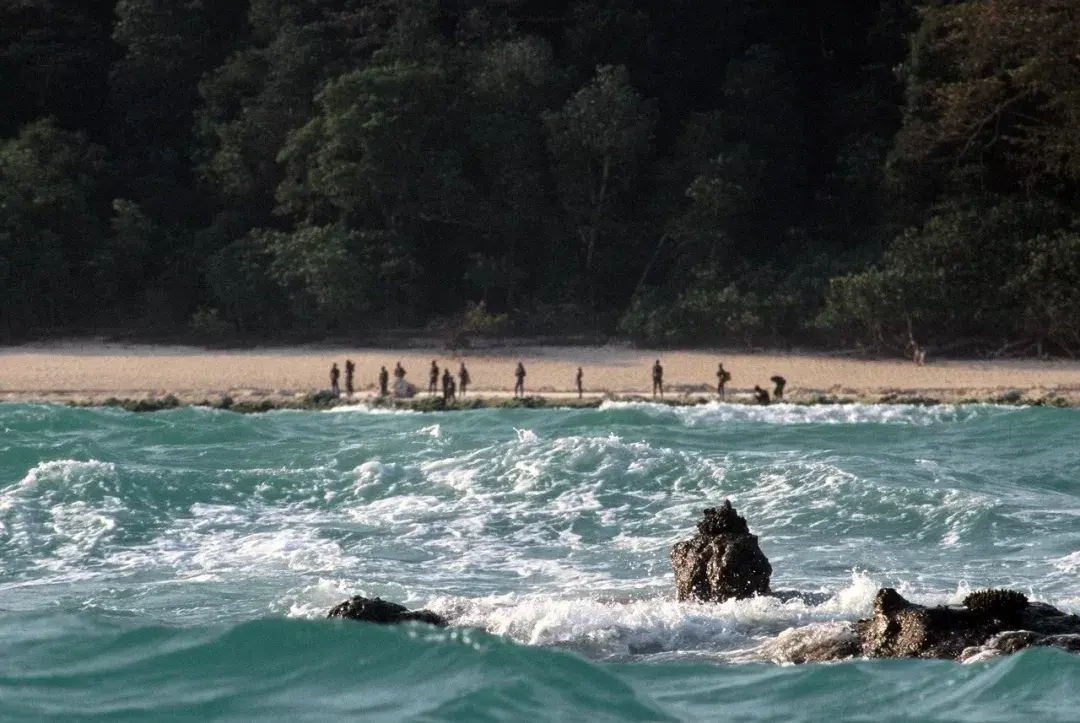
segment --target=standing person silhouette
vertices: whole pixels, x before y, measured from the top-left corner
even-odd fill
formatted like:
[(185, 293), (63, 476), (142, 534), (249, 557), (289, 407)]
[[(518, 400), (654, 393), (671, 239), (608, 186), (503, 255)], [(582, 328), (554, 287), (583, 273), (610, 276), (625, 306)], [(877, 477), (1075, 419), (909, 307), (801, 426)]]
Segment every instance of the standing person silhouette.
[(467, 386), (471, 380), (469, 373), (464, 362), (462, 360), (458, 375), (460, 383), (460, 388), (462, 396), (465, 397)]
[(385, 366), (381, 366), (378, 378), (380, 390), (380, 396), (385, 397), (389, 395), (388, 386), (389, 374)]
[(732, 375), (726, 370), (724, 368), (721, 362), (718, 367), (717, 376), (718, 380), (717, 391), (718, 396), (722, 399), (726, 398), (726, 391), (725, 387), (726, 383), (732, 379)]
[(659, 359), (657, 359), (652, 367), (653, 395), (654, 399), (659, 391), (659, 397), (663, 398), (663, 368), (660, 363)]
[(415, 388), (411, 385), (405, 382), (405, 377), (407, 373), (400, 361), (396, 364), (394, 372), (395, 384), (394, 397), (411, 397), (415, 392)]
[(576, 386), (579, 398), (580, 400), (583, 396), (583, 372), (582, 367), (579, 366), (577, 370), (576, 377)]
[(436, 360), (432, 360), (429, 375), (429, 394), (433, 395), (436, 393), (440, 375), (440, 371), (438, 366)]
[(351, 360), (347, 359), (345, 363), (345, 380), (346, 392), (349, 397), (352, 397), (354, 390), (354, 382), (355, 364)]
[(514, 389), (514, 397), (524, 396), (524, 381), (526, 374), (523, 364), (519, 360), (515, 372), (516, 383)]
[(447, 367), (443, 372), (442, 379), (443, 395), (444, 401), (449, 401), (454, 397), (453, 388), (454, 383), (452, 374)]
[(336, 396), (340, 395), (339, 381), (340, 375), (340, 371), (336, 363), (333, 363), (330, 372), (330, 376), (331, 392)]
[(770, 380), (775, 384), (773, 395), (773, 399), (777, 401), (783, 400), (784, 389), (786, 384), (786, 379), (781, 376), (777, 375), (770, 378)]

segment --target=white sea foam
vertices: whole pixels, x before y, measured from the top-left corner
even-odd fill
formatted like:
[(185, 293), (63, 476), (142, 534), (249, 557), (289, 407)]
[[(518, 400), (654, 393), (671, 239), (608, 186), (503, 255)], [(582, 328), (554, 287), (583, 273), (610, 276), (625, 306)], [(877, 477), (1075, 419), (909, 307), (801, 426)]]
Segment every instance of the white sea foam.
[(333, 407), (322, 411), (322, 413), (331, 414), (356, 414), (379, 415), (413, 415), (422, 413), (415, 410), (403, 408), (378, 406), (374, 406), (364, 403), (358, 403), (356, 404), (349, 404)]
[(66, 485), (84, 485), (89, 478), (105, 474), (112, 475), (116, 469), (113, 463), (94, 460), (81, 460), (63, 459), (38, 463), (16, 484), (0, 489), (0, 501), (13, 494), (34, 489), (40, 483), (62, 483)]
[(661, 419), (675, 419), (688, 426), (710, 426), (742, 422), (784, 425), (886, 424), (924, 426), (945, 423), (967, 421), (988, 413), (1011, 413), (1023, 408), (1014, 406), (986, 405), (941, 405), (931, 406), (864, 404), (807, 405), (782, 403), (765, 406), (713, 402), (692, 406), (673, 406), (649, 402), (633, 402), (605, 400), (598, 409), (602, 411), (637, 410)]
[(754, 651), (742, 656), (749, 660), (769, 660), (776, 657), (776, 646), (766, 645), (788, 628), (819, 624), (825, 630), (839, 630), (838, 624), (870, 614), (876, 583), (863, 573), (855, 573), (850, 586), (830, 595), (824, 603), (814, 606), (796, 598), (783, 602), (776, 598), (764, 597), (713, 604), (677, 602), (667, 593), (645, 598), (610, 599), (535, 595), (498, 595), (472, 599), (444, 596), (428, 600), (424, 606), (450, 618), (455, 625), (473, 626), (531, 645), (557, 645), (579, 649), (590, 654), (615, 657), (689, 650)]
[[(7, 537), (12, 551), (34, 556), (33, 564), (56, 573), (68, 573), (85, 563), (86, 559), (94, 554), (100, 543), (114, 533), (117, 526), (116, 517), (125, 511), (123, 502), (112, 495), (102, 495), (102, 485), (109, 489), (117, 471), (114, 464), (95, 460), (86, 461), (65, 459), (39, 463), (18, 482), (0, 489), (0, 536)], [(80, 497), (99, 498), (93, 503)]]
[(1073, 574), (1080, 570), (1080, 551), (1076, 551), (1062, 557), (1052, 560), (1053, 566), (1064, 573)]
[(416, 431), (416, 434), (437, 439), (441, 437), (441, 429), (440, 425), (436, 424), (421, 428)]
[(525, 443), (537, 442), (540, 439), (534, 431), (527, 429), (515, 429), (519, 441)]

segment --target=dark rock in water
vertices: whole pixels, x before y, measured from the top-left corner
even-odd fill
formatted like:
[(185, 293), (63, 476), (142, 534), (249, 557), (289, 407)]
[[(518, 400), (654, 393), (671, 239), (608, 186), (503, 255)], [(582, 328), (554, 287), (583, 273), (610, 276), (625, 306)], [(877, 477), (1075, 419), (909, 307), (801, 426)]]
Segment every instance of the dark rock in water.
[(697, 524), (698, 533), (691, 538), (673, 546), (670, 556), (676, 579), (678, 600), (696, 600), (706, 602), (720, 602), (768, 594), (772, 568), (758, 543), (758, 538), (750, 533), (745, 519), (725, 500), (721, 507), (705, 509), (703, 520)]
[(960, 661), (965, 663), (980, 662), (1007, 654), (1011, 654), (1032, 646), (1053, 647), (1072, 653), (1080, 653), (1080, 634), (1066, 634), (1044, 635), (1028, 630), (1005, 631), (992, 637), (983, 645), (966, 648), (959, 657)]
[(1068, 652), (1076, 653), (1080, 653), (1080, 633), (1073, 633), (1069, 634), (1060, 634), (1048, 636), (1032, 644), (1043, 646), (1055, 647)]
[(971, 593), (964, 598), (963, 605), (973, 612), (990, 615), (994, 615), (1013, 620), (1029, 606), (1026, 596), (1016, 591), (1001, 589), (991, 589)]
[(876, 594), (873, 618), (856, 622), (856, 630), (861, 637), (863, 655), (876, 658), (934, 658), (967, 660), (986, 653), (1011, 653), (1033, 645), (1051, 645), (1069, 650), (1080, 649), (1080, 617), (1064, 613), (1044, 603), (1030, 603), (1022, 593), (1006, 590), (990, 590), (973, 593), (966, 598), (963, 606), (926, 607), (909, 602), (893, 589), (884, 587)]
[(628, 643), (628, 652), (632, 655), (652, 655), (664, 652), (664, 645), (656, 641), (638, 643)]
[(413, 621), (423, 622), (440, 627), (446, 627), (449, 623), (436, 613), (426, 610), (410, 611), (403, 606), (392, 602), (384, 601), (379, 598), (370, 599), (360, 596), (355, 596), (330, 609), (327, 618), (342, 618), (380, 624), (395, 624)]
[(1036, 644), (1046, 637), (1032, 631), (1022, 630), (1005, 631), (991, 637), (984, 647), (998, 651), (1005, 654), (1011, 654)]

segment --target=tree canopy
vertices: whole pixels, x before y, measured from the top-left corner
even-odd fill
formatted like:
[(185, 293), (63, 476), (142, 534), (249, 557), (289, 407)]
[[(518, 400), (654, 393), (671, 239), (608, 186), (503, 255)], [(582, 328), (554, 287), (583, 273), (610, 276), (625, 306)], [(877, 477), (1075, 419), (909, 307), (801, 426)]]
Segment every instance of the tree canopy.
[(616, 332), (647, 344), (843, 345), (896, 353), (913, 343), (956, 352), (1077, 353), (1080, 339), (1080, 3), (1075, 0), (817, 0), (813, 3), (610, 0), (222, 0), (97, 0), (72, 7), (52, 0), (19, 0), (0, 8), (0, 334), (10, 339), (61, 329), (113, 328), (223, 334), (346, 333), (423, 325), (488, 310), (516, 333)]

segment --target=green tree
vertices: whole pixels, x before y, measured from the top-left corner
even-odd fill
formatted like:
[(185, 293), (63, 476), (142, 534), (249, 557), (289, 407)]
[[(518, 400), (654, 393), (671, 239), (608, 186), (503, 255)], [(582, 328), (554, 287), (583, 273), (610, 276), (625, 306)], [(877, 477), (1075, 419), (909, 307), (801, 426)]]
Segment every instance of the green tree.
[[(466, 130), (470, 152), (464, 170), (475, 193), (474, 222), (477, 227), (476, 246), (468, 251), (474, 262), (466, 272), (467, 279), (484, 290), (484, 300), (496, 306), (513, 307), (522, 283), (529, 280), (556, 287), (565, 282), (565, 268), (561, 268), (567, 249), (561, 245), (553, 220), (557, 215), (548, 163), (545, 126), (540, 114), (555, 101), (562, 78), (549, 45), (533, 37), (493, 42), (479, 53), (469, 74), (470, 92)], [(491, 298), (491, 290), (501, 290), (500, 297)]]
[(0, 138), (14, 135), (25, 124), (44, 117), (54, 117), (61, 126), (70, 129), (84, 129), (95, 138), (101, 134), (111, 50), (109, 34), (113, 0), (91, 0), (79, 3), (65, 3), (46, 0), (18, 0), (0, 4), (0, 96)]
[(187, 159), (191, 146), (197, 81), (212, 60), (206, 57), (210, 42), (210, 31), (204, 18), (201, 0), (117, 0), (113, 38), (123, 50), (123, 57), (115, 63), (110, 77), (111, 143), (117, 148), (125, 190), (121, 195), (136, 200), (150, 216), (171, 225), (188, 222), (195, 202)]
[(1057, 193), (1062, 182), (1076, 183), (1080, 177), (1080, 69), (1075, 60), (1080, 50), (1080, 38), (1074, 30), (1080, 22), (1080, 8), (1075, 3), (1052, 0), (971, 0), (964, 2), (936, 4), (926, 8), (907, 67), (908, 99), (903, 128), (896, 138), (892, 164), (895, 175), (908, 193), (930, 185), (930, 194), (946, 188), (988, 187), (1009, 194), (1034, 189)]
[(1041, 356), (1052, 348), (1056, 352), (1065, 352), (1074, 359), (1080, 351), (1080, 232), (1063, 230), (1052, 234), (1042, 234), (1032, 239), (1028, 246), (1028, 260), (1007, 286), (1007, 292), (1019, 298), (1022, 305), (1022, 330), (1034, 344), (1036, 355)]
[(1068, 216), (1060, 207), (1044, 202), (991, 197), (970, 199), (941, 206), (924, 226), (907, 231), (894, 241), (878, 266), (833, 280), (821, 321), (836, 332), (849, 335), (847, 341), (864, 343), (876, 349), (904, 350), (912, 340), (923, 346), (930, 344), (1003, 344), (1021, 334), (1024, 297), (1014, 278), (1019, 270), (1031, 269), (1031, 239), (1061, 226)]
[(446, 277), (446, 239), (469, 220), (469, 187), (462, 172), (462, 158), (452, 139), (458, 124), (455, 118), (455, 96), (442, 70), (409, 62), (397, 62), (348, 73), (327, 83), (317, 97), (319, 114), (303, 127), (291, 134), (279, 157), (287, 170), (286, 179), (279, 188), (280, 211), (315, 225), (338, 223), (358, 231), (389, 234), (400, 241), (405, 254), (435, 279)]
[(51, 121), (40, 121), (26, 126), (16, 139), (0, 142), (0, 319), (7, 336), (22, 333), (34, 328), (88, 320), (84, 308), (99, 308), (99, 304), (82, 305), (91, 299), (108, 300), (99, 298), (94, 271), (100, 261), (96, 256), (105, 236), (100, 213), (100, 182), (105, 166), (103, 149), (88, 142), (85, 136), (61, 130)]
[(256, 231), (249, 236), (252, 244), (269, 254), (271, 276), (290, 296), (293, 316), (307, 328), (355, 328), (374, 318), (385, 324), (392, 323), (398, 311), (408, 313), (410, 300), (417, 292), (410, 260), (397, 252), (401, 241), (386, 231), (351, 230), (339, 223), (325, 226), (304, 226), (292, 232)]
[(568, 225), (578, 239), (581, 281), (595, 309), (597, 281), (594, 273), (599, 254), (620, 252), (616, 244), (623, 230), (618, 211), (628, 192), (639, 178), (645, 161), (651, 149), (653, 110), (631, 85), (625, 67), (600, 66), (592, 80), (572, 96), (559, 111), (544, 114), (549, 132), (549, 146), (561, 202), (566, 214)]

